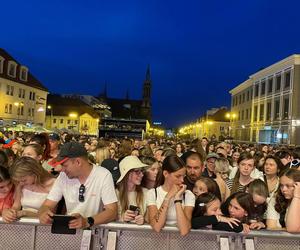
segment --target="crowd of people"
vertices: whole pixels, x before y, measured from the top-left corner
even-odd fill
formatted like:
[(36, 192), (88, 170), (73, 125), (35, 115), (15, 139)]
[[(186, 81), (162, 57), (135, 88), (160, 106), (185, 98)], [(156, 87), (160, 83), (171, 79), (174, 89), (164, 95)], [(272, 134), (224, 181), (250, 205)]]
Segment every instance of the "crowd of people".
[(69, 223), (69, 228), (88, 228), (94, 225), (116, 221), (140, 225), (148, 223), (156, 232), (160, 232), (165, 225), (172, 225), (177, 227), (181, 235), (187, 235), (191, 229), (208, 228), (212, 229), (247, 233), (251, 230), (286, 230), (293, 233), (300, 233), (300, 218), (297, 214), (300, 210), (300, 147), (285, 146), (241, 144), (224, 141), (210, 141), (206, 138), (185, 141), (168, 139), (109, 139), (63, 134), (31, 134), (6, 132), (0, 133), (0, 212), (4, 222), (11, 223), (23, 217), (36, 217), (44, 224), (51, 224), (53, 214), (67, 214), (75, 217)]

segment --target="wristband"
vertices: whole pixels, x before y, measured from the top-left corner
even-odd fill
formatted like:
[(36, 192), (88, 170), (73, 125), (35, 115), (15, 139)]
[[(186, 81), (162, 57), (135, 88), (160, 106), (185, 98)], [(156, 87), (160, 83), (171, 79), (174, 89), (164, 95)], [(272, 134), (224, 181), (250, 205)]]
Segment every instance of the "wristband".
[(182, 200), (174, 200), (175, 205), (177, 203), (182, 203)]

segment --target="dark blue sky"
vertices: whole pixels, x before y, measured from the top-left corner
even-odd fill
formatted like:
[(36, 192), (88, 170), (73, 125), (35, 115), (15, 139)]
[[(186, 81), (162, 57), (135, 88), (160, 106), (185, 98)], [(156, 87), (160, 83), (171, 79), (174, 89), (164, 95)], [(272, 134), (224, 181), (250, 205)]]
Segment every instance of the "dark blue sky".
[(52, 93), (67, 93), (98, 94), (104, 89), (104, 82), (108, 82), (108, 94), (112, 97), (124, 97), (128, 88), (131, 98), (140, 99), (147, 64), (151, 64), (153, 117), (155, 121), (162, 121), (165, 126), (176, 126), (197, 118), (210, 108), (230, 105), (230, 96), (228, 91), (246, 79), (251, 74), (264, 67), (295, 53), (300, 53), (299, 11), (300, 1), (258, 0), (248, 0), (172, 1), (141, 0), (131, 1), (73, 0), (27, 1), (16, 0), (1, 2), (1, 23), (0, 46), (22, 63), (28, 66), (30, 70)]

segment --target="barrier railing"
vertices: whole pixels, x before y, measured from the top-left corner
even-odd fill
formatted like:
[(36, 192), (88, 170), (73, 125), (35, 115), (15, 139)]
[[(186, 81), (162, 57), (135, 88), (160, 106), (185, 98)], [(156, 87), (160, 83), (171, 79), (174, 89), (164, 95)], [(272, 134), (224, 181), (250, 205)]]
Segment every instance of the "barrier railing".
[[(208, 230), (193, 230), (186, 236), (180, 236), (176, 227), (167, 226), (159, 233), (154, 232), (149, 225), (138, 225), (127, 223), (108, 223), (110, 224), (101, 225), (93, 228), (92, 232), (90, 248), (89, 249), (94, 250), (106, 249), (110, 250), (115, 249), (125, 250), (146, 249), (155, 249), (164, 250), (170, 249), (175, 250), (180, 249), (196, 249), (247, 250), (295, 250), (300, 250), (300, 234), (292, 234), (282, 231), (269, 231), (265, 230), (257, 231), (252, 231), (248, 234), (226, 232), (222, 231)], [(77, 230), (76, 234), (72, 235), (58, 234), (52, 234), (50, 225), (40, 225), (37, 219), (25, 218), (13, 224), (6, 224), (0, 221), (0, 249), (11, 250), (25, 249), (26, 250), (36, 249), (40, 250), (65, 249), (88, 249), (86, 246), (82, 246), (83, 230)]]

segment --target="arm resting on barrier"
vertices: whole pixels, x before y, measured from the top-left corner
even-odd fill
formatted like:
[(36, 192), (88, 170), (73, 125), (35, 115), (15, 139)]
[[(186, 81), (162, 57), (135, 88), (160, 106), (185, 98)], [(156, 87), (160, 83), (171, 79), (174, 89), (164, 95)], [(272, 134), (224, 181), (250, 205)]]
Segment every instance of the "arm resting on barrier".
[(16, 188), (14, 196), (14, 202), (11, 208), (5, 209), (3, 210), (2, 215), (3, 219), (6, 223), (10, 223), (15, 221), (19, 218), (18, 215), (18, 211), (22, 210), (21, 209), (21, 187), (19, 184)]
[(186, 235), (190, 232), (191, 226), (191, 221), (193, 209), (193, 207), (187, 206), (186, 206), (183, 208), (181, 203), (175, 203), (177, 222), (177, 226), (179, 230), (181, 235)]
[[(114, 220), (117, 218), (117, 202), (109, 204), (105, 205), (104, 206), (104, 210), (101, 212), (91, 217), (94, 219), (94, 225), (103, 224), (105, 224)], [(69, 228), (72, 229), (82, 229), (90, 227), (92, 225), (89, 225), (88, 220), (88, 219), (77, 213), (78, 214), (71, 214), (76, 218), (69, 222)]]
[(163, 202), (160, 208), (158, 210), (156, 205), (149, 205), (147, 209), (149, 223), (153, 229), (157, 232), (160, 232), (163, 227), (164, 227), (166, 220), (168, 208), (170, 200), (170, 198), (166, 197)]
[(117, 203), (118, 202), (113, 202), (115, 203), (112, 203), (104, 205), (104, 210), (101, 212), (93, 216), (94, 220), (94, 224), (96, 225), (101, 224), (105, 224), (113, 221), (117, 219), (118, 210)]
[(40, 222), (40, 223), (45, 224), (51, 224), (52, 222), (52, 218), (50, 218), (54, 215), (54, 211), (56, 206), (58, 202), (47, 199), (46, 199), (39, 210), (38, 215)]

